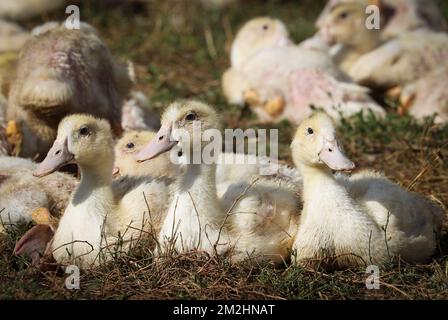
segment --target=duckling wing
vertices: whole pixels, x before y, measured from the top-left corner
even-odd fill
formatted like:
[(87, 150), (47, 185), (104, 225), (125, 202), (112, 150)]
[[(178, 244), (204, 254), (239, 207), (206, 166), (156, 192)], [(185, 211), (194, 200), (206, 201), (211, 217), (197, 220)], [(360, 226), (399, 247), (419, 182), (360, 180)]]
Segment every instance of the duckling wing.
[(448, 58), (448, 38), (447, 34), (428, 31), (423, 29), (404, 33), (400, 36), (388, 42), (377, 49), (370, 52), (364, 55), (354, 64), (349, 73), (355, 82), (383, 88), (389, 88), (393, 86), (405, 84), (412, 81), (436, 67)]
[(441, 209), (436, 205), (416, 194), (407, 191), (397, 184), (392, 182), (382, 175), (378, 173), (370, 171), (363, 171), (348, 178), (338, 177), (338, 180), (346, 186), (352, 196), (356, 200), (367, 209), (369, 213), (381, 227), (388, 228), (393, 232), (403, 232), (407, 237), (412, 238), (424, 236), (428, 239), (433, 239), (435, 231), (440, 230), (442, 217)]
[(306, 68), (315, 68), (319, 70), (323, 70), (337, 78), (343, 77), (340, 71), (336, 67), (327, 53), (307, 49), (296, 46), (286, 46), (288, 47), (271, 48), (263, 50), (250, 59), (243, 67), (241, 72), (248, 80), (250, 87), (255, 90), (261, 95), (261, 101), (268, 101), (272, 96), (286, 94), (288, 86), (288, 78), (291, 73)]
[(385, 116), (385, 111), (377, 104), (373, 100), (369, 95), (369, 91), (367, 88), (351, 83), (339, 81), (327, 73), (314, 69), (304, 69), (291, 74), (289, 86), (290, 90), (289, 97), (290, 102), (284, 114), (288, 119), (292, 119), (295, 123), (299, 123), (305, 118), (311, 114), (313, 108), (320, 108), (326, 111), (332, 118), (337, 120), (343, 117), (347, 117), (359, 113), (364, 113), (373, 112), (376, 116), (381, 117)]
[(287, 259), (294, 234), (298, 226), (299, 206), (295, 186), (280, 180), (259, 179), (251, 183), (243, 182), (231, 185), (221, 199), (228, 211), (229, 217), (229, 229), (233, 236), (233, 244), (237, 254), (232, 258), (237, 260), (249, 257), (260, 259), (268, 259), (277, 263)]

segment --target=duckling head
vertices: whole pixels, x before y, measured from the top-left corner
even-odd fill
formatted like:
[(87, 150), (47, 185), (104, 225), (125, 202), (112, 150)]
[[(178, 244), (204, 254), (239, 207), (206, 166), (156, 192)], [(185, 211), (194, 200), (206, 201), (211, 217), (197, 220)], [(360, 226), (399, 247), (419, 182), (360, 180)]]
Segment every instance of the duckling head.
[(135, 177), (148, 176), (160, 178), (166, 177), (171, 178), (176, 177), (178, 172), (169, 160), (167, 153), (149, 161), (145, 161), (144, 163), (136, 163), (135, 156), (155, 137), (156, 133), (148, 130), (141, 131), (131, 130), (125, 132), (122, 137), (117, 143), (115, 147), (115, 162), (113, 170), (114, 176), (120, 175), (124, 176), (125, 175)]
[(259, 17), (251, 20), (244, 24), (237, 34), (231, 48), (231, 63), (233, 67), (239, 67), (250, 57), (260, 50), (271, 47), (278, 47), (287, 45), (291, 43), (288, 31), (284, 23), (279, 20), (268, 17)]
[[(217, 113), (212, 107), (202, 102), (190, 100), (175, 102), (168, 106), (162, 116), (160, 129), (156, 135), (136, 156), (137, 161), (142, 162), (153, 158), (176, 147), (175, 150), (179, 157), (189, 157), (187, 150), (193, 150), (193, 144), (199, 140), (203, 141), (205, 131), (210, 129), (221, 130), (221, 122)], [(205, 145), (201, 144), (202, 148)]]
[(320, 32), (323, 40), (329, 45), (333, 45), (339, 43), (348, 46), (358, 46), (368, 40), (370, 35), (378, 34), (379, 30), (371, 30), (367, 28), (366, 23), (367, 16), (365, 12), (365, 8), (370, 3), (367, 1), (357, 1), (353, 2), (342, 2), (333, 6), (327, 16), (321, 22)]
[(137, 153), (154, 137), (156, 133), (151, 131), (144, 131), (130, 130), (125, 132), (115, 146), (115, 162), (113, 170), (113, 175), (130, 175), (135, 176), (144, 175), (143, 170), (136, 170), (141, 169), (141, 165), (137, 167), (134, 158)]
[(83, 115), (78, 114), (68, 116), (61, 121), (58, 128), (57, 137), (43, 162), (38, 165), (34, 175), (40, 177), (47, 175), (68, 164), (73, 163), (77, 163), (80, 167), (105, 166), (114, 161), (113, 145), (113, 141), (110, 124), (105, 120), (99, 119), (89, 115)]
[(334, 170), (354, 170), (355, 164), (345, 156), (337, 140), (334, 124), (329, 116), (322, 112), (317, 112), (310, 117), (306, 119), (301, 123), (296, 132), (293, 140), (291, 146), (293, 160), (296, 166), (304, 165), (312, 167), (323, 167), (327, 166)]

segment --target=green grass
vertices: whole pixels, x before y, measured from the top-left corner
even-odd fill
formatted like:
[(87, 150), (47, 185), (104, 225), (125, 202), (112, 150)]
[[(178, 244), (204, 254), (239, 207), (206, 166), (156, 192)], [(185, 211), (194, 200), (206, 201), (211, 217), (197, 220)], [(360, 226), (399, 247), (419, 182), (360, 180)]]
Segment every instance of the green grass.
[[(127, 256), (90, 271), (82, 272), (81, 290), (64, 290), (64, 275), (40, 272), (28, 267), (27, 261), (12, 256), (12, 250), (21, 232), (9, 233), (0, 239), (0, 299), (90, 298), (95, 299), (271, 299), (448, 299), (448, 231), (445, 218), (445, 232), (438, 251), (432, 263), (424, 266), (399, 266), (381, 272), (381, 290), (367, 290), (365, 286), (366, 270), (360, 269), (325, 273), (287, 265), (276, 268), (268, 265), (252, 266), (248, 264), (231, 265), (225, 260), (199, 256), (185, 255), (154, 263), (150, 251), (142, 244)], [(121, 6), (110, 8), (100, 4), (81, 4), (81, 17), (99, 29), (101, 35), (116, 56), (134, 61), (138, 78), (136, 87), (149, 95), (154, 106), (159, 110), (176, 98), (194, 98), (203, 100), (218, 107), (227, 127), (253, 127), (255, 118), (246, 110), (226, 104), (220, 89), (220, 76), (229, 64), (229, 49), (231, 41), (239, 26), (251, 17), (267, 14), (284, 20), (296, 42), (314, 33), (313, 23), (325, 1), (253, 1), (220, 11), (207, 11), (189, 1), (153, 1), (147, 5)], [(438, 126), (428, 122), (421, 126), (409, 117), (400, 117), (395, 114), (393, 104), (388, 104), (389, 114), (382, 122), (372, 118), (354, 117), (344, 122), (340, 129), (341, 139), (348, 153), (360, 168), (370, 168), (385, 172), (393, 180), (446, 206), (448, 202), (448, 126)], [(277, 126), (280, 132), (280, 158), (290, 163), (289, 144), (295, 127), (284, 121)], [(61, 19), (60, 13), (42, 19), (35, 19), (30, 25), (49, 19)], [(444, 12), (448, 13), (448, 6), (442, 1)]]

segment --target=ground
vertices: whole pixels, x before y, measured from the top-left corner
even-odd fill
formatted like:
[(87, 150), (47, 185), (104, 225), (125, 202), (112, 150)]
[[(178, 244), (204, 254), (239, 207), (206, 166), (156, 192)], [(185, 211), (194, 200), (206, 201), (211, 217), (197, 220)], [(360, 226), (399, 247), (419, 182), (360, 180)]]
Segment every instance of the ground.
[[(28, 261), (12, 257), (12, 250), (20, 233), (14, 231), (0, 238), (0, 299), (90, 298), (95, 299), (352, 299), (448, 299), (448, 229), (446, 216), (444, 234), (433, 260), (429, 265), (416, 266), (400, 265), (381, 272), (380, 290), (367, 290), (365, 284), (367, 276), (364, 269), (330, 272), (314, 271), (286, 264), (276, 268), (266, 265), (254, 267), (247, 264), (231, 265), (227, 260), (188, 255), (172, 258), (157, 264), (152, 261), (150, 253), (143, 244), (127, 256), (105, 266), (81, 274), (81, 290), (68, 290), (64, 288), (65, 275), (43, 273), (28, 267)], [(300, 1), (240, 1), (245, 4), (219, 12), (207, 11), (190, 1), (152, 1), (145, 5), (107, 7), (103, 5), (81, 4), (81, 18), (95, 26), (116, 56), (134, 61), (137, 71), (137, 87), (147, 93), (158, 110), (176, 98), (194, 98), (203, 100), (219, 108), (226, 127), (253, 127), (257, 123), (249, 111), (226, 104), (220, 89), (220, 76), (229, 64), (229, 47), (238, 27), (249, 18), (261, 15), (275, 16), (286, 22), (294, 40), (298, 41), (314, 33), (313, 23), (325, 1), (306, 0)], [(448, 203), (448, 126), (438, 126), (429, 122), (419, 126), (410, 118), (396, 116), (394, 102), (384, 101), (390, 115), (383, 121), (355, 117), (345, 122), (340, 129), (341, 139), (348, 153), (360, 168), (372, 168), (386, 173), (392, 180), (413, 191), (421, 193), (446, 207)], [(280, 158), (290, 164), (289, 144), (295, 127), (285, 122), (280, 125)], [(29, 21), (29, 26), (52, 19), (61, 20), (63, 16), (63, 12)], [(448, 4), (441, 0), (444, 12), (448, 15)]]

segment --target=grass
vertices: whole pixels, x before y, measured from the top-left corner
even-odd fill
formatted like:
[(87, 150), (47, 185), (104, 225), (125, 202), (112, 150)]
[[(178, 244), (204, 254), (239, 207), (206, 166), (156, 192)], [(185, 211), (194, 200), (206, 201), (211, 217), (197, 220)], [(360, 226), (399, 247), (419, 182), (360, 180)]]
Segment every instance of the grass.
[[(231, 265), (224, 259), (209, 258), (203, 255), (182, 255), (154, 263), (150, 252), (143, 243), (126, 256), (101, 267), (81, 273), (81, 290), (68, 290), (64, 288), (65, 275), (61, 274), (42, 273), (29, 267), (27, 261), (12, 256), (12, 250), (21, 232), (11, 232), (0, 238), (0, 299), (181, 299), (448, 299), (448, 226), (445, 218), (444, 235), (433, 261), (429, 265), (417, 266), (402, 265), (381, 272), (381, 286), (379, 290), (367, 290), (365, 284), (367, 276), (363, 269), (341, 271), (325, 273), (287, 265), (275, 268), (268, 265), (252, 266), (248, 264)], [(147, 4), (119, 5), (114, 8), (91, 2), (80, 5), (82, 18), (96, 27), (114, 54), (124, 59), (131, 59), (136, 65), (138, 79), (137, 88), (147, 93), (158, 111), (175, 98), (194, 98), (203, 100), (219, 108), (226, 126), (247, 128), (254, 125), (254, 119), (248, 111), (226, 104), (220, 90), (220, 76), (228, 66), (229, 47), (238, 27), (249, 18), (260, 15), (276, 16), (286, 22), (295, 41), (299, 41), (313, 33), (313, 22), (325, 1), (247, 1), (244, 4), (218, 12), (207, 11), (189, 1), (151, 1)], [(436, 126), (429, 120), (421, 126), (410, 118), (397, 116), (392, 105), (388, 104), (389, 116), (383, 121), (355, 117), (344, 122), (340, 129), (341, 139), (348, 153), (360, 168), (372, 168), (384, 172), (392, 179), (403, 186), (433, 199), (446, 207), (448, 203), (448, 126)], [(280, 158), (290, 164), (289, 143), (295, 127), (284, 121), (278, 127), (280, 131)], [(29, 26), (51, 19), (61, 20), (62, 13), (29, 21)], [(444, 12), (448, 13), (447, 5), (443, 3)]]

